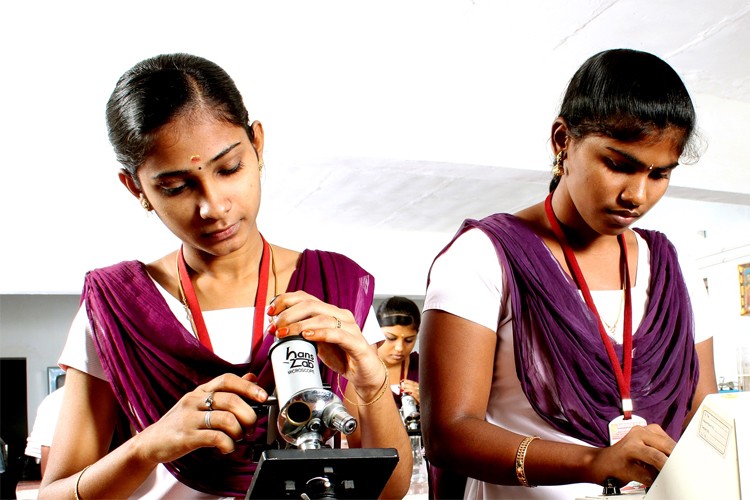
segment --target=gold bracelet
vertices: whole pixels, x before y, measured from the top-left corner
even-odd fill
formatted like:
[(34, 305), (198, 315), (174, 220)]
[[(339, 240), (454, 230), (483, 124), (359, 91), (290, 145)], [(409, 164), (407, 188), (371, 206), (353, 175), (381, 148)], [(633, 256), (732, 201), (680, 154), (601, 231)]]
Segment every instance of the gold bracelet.
[[(379, 401), (385, 392), (388, 386), (389, 378), (389, 374), (388, 369), (383, 360), (380, 359), (385, 371), (385, 376), (383, 384), (378, 394), (372, 401), (365, 403), (360, 404), (353, 401), (346, 397), (344, 390), (342, 393), (343, 396), (346, 401), (359, 407), (369, 406)], [(338, 378), (338, 383), (339, 387), (341, 386), (340, 379), (340, 374), (337, 374)], [(358, 397), (360, 395), (357, 393)], [(356, 394), (356, 388), (355, 391)]]
[(516, 474), (520, 485), (526, 487), (535, 487), (530, 485), (526, 477), (525, 470), (525, 460), (527, 451), (530, 443), (534, 440), (540, 438), (537, 436), (528, 436), (523, 439), (519, 446), (516, 454), (515, 463)]
[(75, 488), (74, 492), (75, 496), (75, 500), (81, 500), (81, 498), (79, 492), (79, 487), (82, 476), (91, 465), (88, 465), (79, 473), (75, 484)]

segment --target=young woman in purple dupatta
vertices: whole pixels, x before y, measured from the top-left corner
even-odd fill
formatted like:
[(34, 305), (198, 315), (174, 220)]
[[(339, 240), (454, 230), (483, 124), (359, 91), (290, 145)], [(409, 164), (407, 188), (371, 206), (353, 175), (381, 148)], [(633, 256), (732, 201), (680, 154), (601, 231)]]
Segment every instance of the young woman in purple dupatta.
[[(266, 429), (277, 424), (248, 404), (266, 401), (274, 386), (268, 352), (275, 339), (299, 334), (317, 344), (322, 377), (343, 400), (348, 412), (358, 420), (358, 429), (346, 438), (350, 447), (397, 448), (400, 460), (381, 496), (400, 499), (408, 490), (412, 466), (410, 444), (392, 397), (387, 396), (388, 374), (374, 344), (382, 339), (372, 311), (373, 277), (348, 258), (331, 252), (289, 250), (266, 242), (257, 226), (265, 133), (259, 121), (251, 122), (238, 90), (229, 76), (216, 64), (193, 55), (173, 54), (154, 57), (137, 64), (120, 78), (106, 108), (109, 135), (122, 169), (119, 179), (146, 210), (153, 213), (182, 241), (179, 249), (147, 265), (133, 260), (87, 273), (80, 309), (59, 362), (67, 368), (66, 394), (60, 419), (66, 423), (56, 435), (39, 498), (175, 497), (179, 498), (244, 497), (252, 479), (259, 451), (266, 442)], [(120, 419), (134, 435), (109, 452)]]
[[(661, 199), (680, 160), (694, 159), (695, 110), (683, 82), (670, 66), (652, 54), (625, 49), (600, 52), (585, 62), (572, 78), (551, 131), (551, 146), (556, 159), (548, 198), (515, 214), (496, 214), (481, 220), (467, 220), (431, 267), (425, 303), (421, 339), (422, 368), (431, 375), (421, 378), (423, 432), (429, 461), (449, 473), (467, 477), (464, 498), (573, 498), (602, 494), (602, 484), (610, 477), (621, 486), (632, 481), (649, 486), (668, 458), (681, 433), (707, 393), (716, 392), (712, 342), (706, 323), (704, 287), (681, 270), (675, 249), (661, 232), (629, 229)], [(454, 482), (438, 482), (437, 497), (445, 498)]]

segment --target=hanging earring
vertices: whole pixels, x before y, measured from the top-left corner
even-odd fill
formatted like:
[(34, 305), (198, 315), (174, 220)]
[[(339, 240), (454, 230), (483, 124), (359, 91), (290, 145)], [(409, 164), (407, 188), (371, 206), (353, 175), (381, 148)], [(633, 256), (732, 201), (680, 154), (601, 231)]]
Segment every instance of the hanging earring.
[(561, 149), (556, 156), (554, 166), (553, 164), (552, 173), (554, 177), (560, 177), (564, 174), (563, 162), (565, 158), (565, 151)]
[(259, 160), (259, 172), (261, 175), (264, 167), (264, 162), (262, 158), (260, 159)]
[(140, 203), (144, 210), (148, 212), (152, 211), (152, 207), (149, 202), (144, 195), (140, 195)]

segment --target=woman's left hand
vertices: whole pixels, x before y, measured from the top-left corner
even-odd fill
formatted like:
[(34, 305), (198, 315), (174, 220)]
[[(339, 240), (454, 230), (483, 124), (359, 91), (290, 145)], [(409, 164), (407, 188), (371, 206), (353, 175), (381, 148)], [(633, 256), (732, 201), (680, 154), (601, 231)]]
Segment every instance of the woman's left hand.
[(420, 404), (420, 399), (419, 384), (412, 380), (406, 379), (401, 381), (400, 386), (403, 392), (413, 396), (418, 404)]
[(346, 378), (358, 388), (378, 390), (383, 384), (383, 367), (374, 348), (368, 344), (350, 311), (326, 303), (303, 291), (296, 291), (282, 294), (276, 297), (268, 308), (268, 313), (271, 318), (270, 331), (280, 339), (291, 335), (301, 335), (305, 338), (317, 343), (319, 358), (329, 367)]

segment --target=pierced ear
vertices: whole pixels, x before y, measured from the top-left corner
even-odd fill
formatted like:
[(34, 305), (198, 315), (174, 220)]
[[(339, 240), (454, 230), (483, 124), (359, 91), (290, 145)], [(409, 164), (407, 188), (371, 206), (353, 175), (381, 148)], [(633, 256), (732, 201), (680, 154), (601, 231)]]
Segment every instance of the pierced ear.
[(556, 155), (561, 151), (567, 148), (569, 136), (567, 123), (564, 118), (559, 117), (552, 123), (551, 138), (552, 146), (554, 154)]
[(137, 198), (141, 198), (142, 191), (139, 186), (137, 182), (130, 173), (123, 169), (121, 169), (118, 175), (120, 181), (128, 190), (131, 194)]

